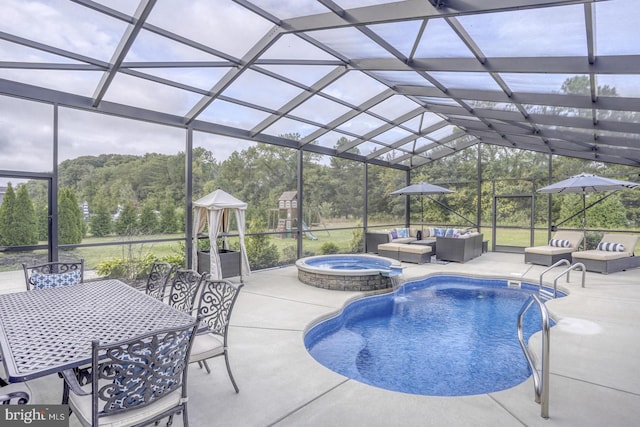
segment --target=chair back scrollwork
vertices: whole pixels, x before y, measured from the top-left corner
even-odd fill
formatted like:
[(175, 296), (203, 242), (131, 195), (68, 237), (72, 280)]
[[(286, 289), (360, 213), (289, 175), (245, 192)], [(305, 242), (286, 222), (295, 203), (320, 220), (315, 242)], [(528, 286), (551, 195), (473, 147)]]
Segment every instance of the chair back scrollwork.
[(169, 263), (156, 261), (152, 265), (147, 281), (145, 290), (146, 294), (151, 296), (159, 300), (163, 300), (165, 295), (166, 286), (175, 267)]
[(191, 269), (178, 269), (175, 273), (171, 284), (171, 288), (169, 296), (168, 304), (173, 307), (186, 313), (192, 314), (202, 275)]

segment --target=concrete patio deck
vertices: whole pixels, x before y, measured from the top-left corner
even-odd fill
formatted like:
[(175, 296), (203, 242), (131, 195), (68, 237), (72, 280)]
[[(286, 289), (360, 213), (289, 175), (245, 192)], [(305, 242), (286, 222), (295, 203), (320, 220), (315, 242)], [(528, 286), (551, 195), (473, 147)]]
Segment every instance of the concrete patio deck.
[[(551, 332), (550, 419), (540, 418), (540, 406), (534, 402), (533, 384), (531, 379), (511, 389), (494, 393), (462, 397), (436, 397), (413, 395), (379, 389), (348, 379), (318, 364), (305, 350), (303, 340), (304, 330), (318, 318), (336, 312), (350, 299), (362, 293), (321, 290), (298, 282), (295, 266), (255, 273), (246, 279), (233, 316), (230, 337), (231, 365), (241, 393), (235, 394), (221, 358), (210, 361), (211, 375), (192, 364), (189, 374), (189, 417), (191, 426), (388, 426), (392, 425), (419, 426), (620, 426), (637, 425), (640, 418), (640, 273), (639, 269), (607, 275), (586, 273), (586, 288), (580, 288), (580, 272), (573, 272), (569, 284), (563, 279), (558, 283), (570, 293), (569, 297), (548, 302), (547, 306), (557, 323)], [(491, 277), (514, 278), (536, 283), (544, 267), (525, 264), (523, 254), (488, 253), (464, 264), (406, 264), (404, 277), (408, 280), (434, 273), (462, 273)], [(59, 403), (62, 384), (56, 375), (32, 381), (36, 403)], [(540, 333), (532, 339), (531, 345), (535, 352), (540, 349)], [(545, 275), (546, 282), (552, 281), (559, 268)], [(0, 281), (0, 292), (10, 291), (12, 287)], [(77, 419), (71, 416), (71, 426), (78, 425)], [(174, 425), (182, 425), (181, 419), (176, 419)]]

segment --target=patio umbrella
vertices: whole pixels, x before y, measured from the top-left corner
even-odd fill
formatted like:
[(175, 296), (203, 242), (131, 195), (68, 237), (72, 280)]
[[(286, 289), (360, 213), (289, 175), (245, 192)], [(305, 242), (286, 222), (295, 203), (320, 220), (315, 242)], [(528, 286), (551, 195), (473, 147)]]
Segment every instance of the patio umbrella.
[(583, 207), (582, 211), (583, 215), (582, 221), (584, 240), (583, 246), (586, 250), (586, 193), (593, 192), (622, 190), (623, 189), (632, 189), (640, 185), (637, 183), (613, 179), (585, 173), (583, 173), (536, 190), (542, 193), (581, 193)]
[[(394, 191), (389, 194), (396, 195), (423, 195), (438, 194), (453, 193), (454, 191), (440, 186), (423, 182), (420, 182)], [(421, 196), (421, 223), (425, 222), (424, 221), (424, 210), (423, 199)]]

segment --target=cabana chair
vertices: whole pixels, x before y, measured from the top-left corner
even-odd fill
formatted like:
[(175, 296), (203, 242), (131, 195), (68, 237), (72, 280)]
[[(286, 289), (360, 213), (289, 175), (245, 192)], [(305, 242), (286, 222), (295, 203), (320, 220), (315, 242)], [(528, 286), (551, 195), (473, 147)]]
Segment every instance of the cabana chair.
[(605, 234), (595, 250), (577, 251), (572, 254), (573, 262), (584, 264), (587, 271), (597, 272), (605, 274), (622, 271), (640, 266), (640, 257), (635, 256), (635, 249), (638, 242), (638, 236), (623, 234)]
[(224, 356), (228, 374), (236, 393), (240, 391), (232, 374), (229, 361), (227, 339), (230, 319), (235, 303), (243, 284), (235, 284), (225, 280), (215, 280), (210, 274), (206, 274), (202, 279), (201, 294), (198, 306), (198, 316), (207, 327), (205, 331), (196, 335), (190, 357), (189, 363), (195, 363), (204, 364), (206, 371), (210, 373), (206, 360), (218, 356)]
[(84, 268), (84, 259), (78, 261), (68, 262), (53, 262), (29, 266), (26, 264), (22, 264), (24, 272), (27, 290), (53, 288), (61, 286), (66, 286), (81, 283), (83, 282)]
[(146, 294), (162, 301), (164, 300), (166, 286), (175, 268), (175, 266), (165, 262), (155, 261), (151, 267), (147, 281), (145, 291)]
[(78, 383), (74, 370), (63, 370), (65, 395), (71, 409), (83, 426), (121, 426), (148, 425), (168, 416), (171, 425), (173, 415), (182, 412), (184, 427), (188, 426), (187, 405), (187, 372), (189, 355), (199, 321), (195, 320), (186, 325), (153, 332), (131, 338), (120, 342), (101, 344), (96, 339), (92, 343), (92, 358), (91, 381), (89, 385), (83, 387)]
[(580, 231), (557, 231), (547, 245), (541, 246), (529, 247), (525, 248), (525, 263), (529, 263), (541, 265), (550, 266), (563, 259), (565, 259), (571, 262), (571, 254), (576, 251), (583, 240), (584, 234)]

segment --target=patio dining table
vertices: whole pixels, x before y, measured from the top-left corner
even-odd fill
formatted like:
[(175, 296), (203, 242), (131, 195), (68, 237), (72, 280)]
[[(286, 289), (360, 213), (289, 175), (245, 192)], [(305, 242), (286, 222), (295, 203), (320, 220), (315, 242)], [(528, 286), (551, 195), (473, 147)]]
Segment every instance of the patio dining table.
[(90, 363), (91, 359), (91, 341), (97, 339), (102, 343), (116, 342), (149, 332), (193, 323), (193, 317), (149, 296), (118, 280), (102, 280), (69, 286), (0, 295), (0, 348), (7, 377), (9, 382), (26, 381)]

